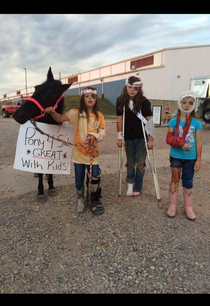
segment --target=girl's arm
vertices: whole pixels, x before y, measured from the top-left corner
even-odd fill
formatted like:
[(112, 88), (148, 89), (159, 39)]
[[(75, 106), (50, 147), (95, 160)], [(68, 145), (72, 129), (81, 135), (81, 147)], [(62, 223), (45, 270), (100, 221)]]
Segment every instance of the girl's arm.
[[(172, 144), (174, 137), (173, 133), (174, 129), (171, 127), (169, 127), (168, 130), (166, 137), (166, 143), (170, 145)], [(185, 143), (182, 143), (184, 144), (180, 147), (184, 150), (188, 150), (190, 148), (189, 144)], [(174, 146), (173, 144), (172, 146)]]
[[(148, 138), (148, 142), (147, 143), (148, 149), (152, 149), (154, 146), (154, 138), (149, 134)], [(147, 121), (149, 121), (152, 117), (153, 116), (146, 116)]]
[(166, 137), (166, 143), (170, 145), (170, 140), (173, 135), (173, 133), (174, 129), (172, 127), (168, 127), (168, 131)]
[(91, 132), (88, 133), (88, 135), (91, 135), (91, 142), (96, 141), (94, 140), (101, 141), (102, 141), (105, 135), (105, 128), (99, 128), (97, 133)]
[(99, 121), (99, 126), (97, 130), (97, 132), (90, 132), (87, 134), (91, 135), (91, 142), (96, 141), (94, 140), (101, 141), (102, 141), (105, 136), (105, 120), (104, 116), (102, 116), (104, 117), (100, 116)]
[(196, 147), (197, 155), (197, 159), (195, 163), (194, 168), (195, 171), (199, 171), (201, 167), (201, 163), (202, 149), (202, 143), (201, 134), (201, 130), (197, 130), (199, 131), (196, 131)]
[(54, 107), (47, 107), (45, 110), (45, 112), (51, 114), (51, 115), (55, 121), (60, 122), (58, 123), (62, 122), (70, 120), (69, 119), (67, 115), (66, 114), (62, 114), (62, 115), (56, 112), (53, 108)]
[(120, 147), (122, 147), (122, 126), (123, 116), (117, 116), (117, 125), (118, 141), (117, 146)]

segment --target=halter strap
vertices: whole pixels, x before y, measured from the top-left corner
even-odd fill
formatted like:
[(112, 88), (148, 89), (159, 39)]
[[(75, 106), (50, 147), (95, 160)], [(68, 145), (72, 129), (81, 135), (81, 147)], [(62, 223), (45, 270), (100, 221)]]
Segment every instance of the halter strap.
[[(37, 100), (31, 97), (29, 97), (24, 100), (29, 101), (30, 101), (36, 104), (37, 106), (41, 111), (41, 115), (36, 116), (34, 119), (38, 119), (45, 116), (46, 113), (45, 110)], [(55, 104), (53, 108), (55, 110), (58, 106), (58, 104), (64, 96), (64, 94), (62, 94), (58, 99)]]

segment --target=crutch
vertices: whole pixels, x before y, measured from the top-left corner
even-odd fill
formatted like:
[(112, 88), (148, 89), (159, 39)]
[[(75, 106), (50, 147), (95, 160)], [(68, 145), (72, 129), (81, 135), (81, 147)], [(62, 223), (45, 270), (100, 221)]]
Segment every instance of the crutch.
[(158, 207), (161, 208), (163, 207), (161, 201), (161, 196), (159, 184), (158, 179), (156, 165), (155, 151), (153, 147), (152, 149), (153, 163), (153, 168), (152, 166), (150, 158), (150, 156), (148, 148), (146, 135), (145, 128), (143, 121), (141, 120), (142, 127), (145, 143), (145, 145), (147, 153), (147, 157), (150, 167), (153, 177), (154, 183), (156, 194), (157, 199), (158, 203)]
[(122, 168), (123, 164), (124, 150), (124, 138), (125, 122), (125, 105), (123, 106), (123, 110), (122, 127), (122, 146), (120, 147), (119, 148), (118, 160), (119, 166), (119, 177), (118, 194), (118, 203), (122, 202), (121, 201), (121, 197), (122, 181)]

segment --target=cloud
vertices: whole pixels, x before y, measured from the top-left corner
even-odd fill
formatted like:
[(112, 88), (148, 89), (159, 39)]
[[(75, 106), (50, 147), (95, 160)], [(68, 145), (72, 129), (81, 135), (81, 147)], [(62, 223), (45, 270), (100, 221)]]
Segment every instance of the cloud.
[(210, 25), (210, 15), (185, 15), (133, 14), (70, 14), (66, 15), (62, 14), (21, 14), (13, 15), (8, 14), (6, 15), (0, 15), (0, 96), (4, 93), (25, 87), (24, 72), (23, 67), (27, 68), (28, 86), (32, 86), (45, 81), (47, 68), (51, 65), (56, 78), (61, 73), (62, 77), (92, 69), (168, 47), (188, 45), (205, 44), (209, 42), (210, 35), (208, 30)]

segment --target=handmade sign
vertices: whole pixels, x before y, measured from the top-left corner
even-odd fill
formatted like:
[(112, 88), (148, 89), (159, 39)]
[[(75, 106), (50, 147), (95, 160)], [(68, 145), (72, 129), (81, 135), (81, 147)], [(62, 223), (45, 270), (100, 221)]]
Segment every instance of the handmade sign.
[[(19, 133), (17, 141), (16, 152), (14, 164), (14, 169), (16, 169), (35, 173), (58, 174), (70, 174), (72, 147), (54, 139), (50, 138), (49, 136), (43, 135), (34, 128), (30, 121), (27, 121), (26, 123), (20, 126)], [(73, 143), (74, 139), (74, 128), (70, 127), (53, 125), (37, 122), (37, 126), (46, 133), (59, 139), (61, 139), (67, 142)]]
[(153, 106), (153, 120), (155, 125), (161, 125), (161, 118), (162, 106), (156, 105), (157, 106)]

